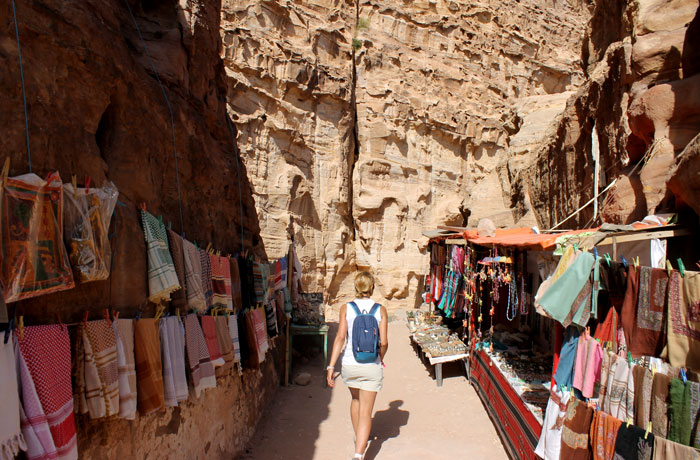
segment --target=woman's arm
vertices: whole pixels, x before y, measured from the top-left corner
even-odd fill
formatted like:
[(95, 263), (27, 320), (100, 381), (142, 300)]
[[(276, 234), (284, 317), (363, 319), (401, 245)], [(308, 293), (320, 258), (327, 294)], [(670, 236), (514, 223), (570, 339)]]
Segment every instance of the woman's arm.
[(333, 343), (331, 355), (327, 372), (327, 382), (329, 387), (334, 388), (334, 370), (336, 363), (340, 356), (346, 337), (348, 329), (346, 314), (347, 305), (343, 305), (340, 310), (339, 324), (337, 333)]
[(383, 363), (383, 361), (388, 349), (388, 314), (386, 308), (383, 306), (381, 306), (381, 319), (379, 327), (380, 339), (380, 358)]

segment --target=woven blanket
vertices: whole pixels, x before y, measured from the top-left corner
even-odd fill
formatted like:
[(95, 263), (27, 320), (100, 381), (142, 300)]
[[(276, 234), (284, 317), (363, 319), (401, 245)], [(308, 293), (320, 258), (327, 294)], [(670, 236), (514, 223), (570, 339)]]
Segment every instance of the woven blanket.
[(162, 367), (160, 346), (156, 322), (155, 318), (142, 318), (134, 322), (134, 344), (135, 364), (137, 380), (137, 407), (140, 415), (146, 415), (164, 408), (164, 395)]
[(238, 261), (233, 257), (229, 259), (230, 265), (231, 285), (232, 301), (234, 311), (239, 311), (243, 308), (242, 304), (241, 281), (239, 270)]
[(179, 285), (181, 286), (181, 289), (174, 291), (171, 296), (172, 300), (172, 307), (186, 309), (187, 305), (187, 290), (184, 248), (183, 239), (176, 233), (168, 229), (169, 245), (170, 251), (174, 266)]
[(78, 384), (85, 393), (80, 396), (80, 413), (88, 413), (92, 419), (117, 415), (119, 411), (119, 379), (116, 340), (113, 329), (105, 320), (89, 321), (80, 325), (82, 350), (77, 350), (78, 355), (81, 351), (83, 355), (82, 364), (85, 368), (79, 374), (85, 381)]
[(14, 338), (11, 333), (6, 343), (0, 338), (0, 369), (4, 370), (0, 374), (0, 406), (3, 411), (3, 415), (0, 419), (0, 460), (14, 460), (20, 450), (27, 450), (27, 445), (21, 431), (20, 422), (20, 407), (17, 372), (14, 350)]
[(161, 221), (149, 213), (142, 210), (141, 217), (146, 245), (148, 264), (149, 300), (154, 303), (159, 304), (170, 300), (170, 294), (181, 287), (179, 283), (171, 255), (169, 251), (167, 233), (165, 227)]
[(206, 300), (204, 295), (204, 291), (202, 279), (202, 268), (199, 250), (189, 241), (183, 239), (183, 251), (185, 267), (185, 275), (187, 302), (189, 309), (199, 312), (203, 312), (206, 308)]
[(200, 395), (202, 390), (216, 387), (215, 373), (200, 324), (195, 314), (190, 314), (185, 317), (185, 329), (186, 349), (190, 373), (194, 392), (196, 397)]
[(227, 375), (234, 362), (233, 344), (228, 329), (228, 319), (224, 316), (215, 316), (216, 336), (222, 358), (224, 361), (224, 365), (216, 368), (216, 377)]
[[(18, 341), (22, 359), (20, 365), (27, 367), (21, 371), (22, 401), (26, 417), (26, 423), (22, 421), (23, 431), (25, 426), (30, 426), (44, 450), (35, 457), (28, 452), (30, 458), (78, 459), (77, 442), (75, 421), (73, 412), (74, 406), (71, 384), (71, 355), (69, 334), (65, 326), (57, 325), (25, 326), (23, 339)], [(44, 425), (47, 421), (52, 442), (48, 441)]]
[(129, 319), (117, 319), (113, 324), (117, 341), (117, 360), (119, 376), (119, 417), (125, 419), (134, 420), (137, 409), (137, 382), (135, 369), (134, 346), (133, 320)]
[(233, 309), (231, 274), (230, 273), (230, 264), (227, 258), (211, 254), (210, 259), (212, 274), (212, 287), (213, 291), (212, 306), (230, 310)]
[(233, 348), (234, 358), (234, 362), (241, 362), (241, 348), (239, 336), (238, 323), (237, 315), (233, 315), (228, 317), (228, 322), (229, 334), (231, 338)]
[(0, 280), (4, 294), (5, 301), (9, 303), (28, 298), (73, 288), (74, 280), (68, 256), (63, 239), (63, 199), (62, 186), (58, 173), (54, 173), (47, 183), (34, 174), (28, 174), (8, 179), (1, 195), (0, 210), (0, 253), (4, 255), (0, 260)]
[(225, 362), (220, 352), (218, 341), (216, 334), (216, 325), (214, 317), (206, 315), (201, 317), (201, 326), (212, 363), (216, 367), (225, 365)]
[(212, 273), (211, 264), (210, 260), (209, 255), (205, 250), (199, 250), (202, 278), (202, 283), (204, 295), (206, 303), (207, 310), (213, 306), (213, 292)]
[(165, 405), (171, 407), (177, 406), (179, 402), (187, 400), (188, 396), (188, 389), (185, 368), (185, 334), (184, 327), (178, 317), (168, 317), (160, 319), (160, 325), (159, 329), (161, 345), (161, 356), (163, 368), (163, 381)]

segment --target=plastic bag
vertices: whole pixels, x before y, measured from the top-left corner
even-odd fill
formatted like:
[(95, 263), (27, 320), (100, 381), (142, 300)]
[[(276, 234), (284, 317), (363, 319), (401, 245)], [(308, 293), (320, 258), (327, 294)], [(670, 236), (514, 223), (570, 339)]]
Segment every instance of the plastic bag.
[(64, 221), (64, 226), (66, 245), (75, 276), (81, 283), (107, 279), (110, 273), (111, 257), (111, 251), (108, 234), (111, 218), (118, 199), (118, 191), (114, 183), (108, 182), (101, 188), (74, 188), (72, 184), (67, 184), (63, 186), (65, 200)]
[(0, 267), (0, 279), (6, 302), (12, 302), (45, 294), (74, 288), (74, 281), (63, 239), (63, 190), (60, 178), (57, 172), (50, 175), (45, 181), (35, 174), (28, 174), (8, 179), (2, 190), (0, 202)]

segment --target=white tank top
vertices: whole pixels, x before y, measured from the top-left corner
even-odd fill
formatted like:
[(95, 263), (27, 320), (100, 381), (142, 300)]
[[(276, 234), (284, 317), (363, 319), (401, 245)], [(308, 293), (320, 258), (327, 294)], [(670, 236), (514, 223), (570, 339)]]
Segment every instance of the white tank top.
[[(355, 359), (352, 349), (353, 325), (356, 315), (355, 310), (348, 304), (346, 308), (346, 318), (348, 326), (348, 331), (346, 347), (342, 359), (342, 365), (355, 365), (366, 364), (364, 363), (358, 363)], [(365, 298), (361, 299), (356, 298), (354, 301), (360, 311), (369, 313), (372, 307), (376, 303), (374, 300)], [(381, 308), (378, 308), (374, 315), (378, 324), (381, 322)], [(381, 360), (378, 353), (378, 357), (375, 361), (376, 364), (380, 364)]]

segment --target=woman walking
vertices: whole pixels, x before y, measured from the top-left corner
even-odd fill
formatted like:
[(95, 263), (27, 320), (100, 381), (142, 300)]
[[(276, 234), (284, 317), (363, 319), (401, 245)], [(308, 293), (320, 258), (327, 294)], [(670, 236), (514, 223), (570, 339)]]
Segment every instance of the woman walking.
[(355, 276), (355, 288), (357, 299), (341, 307), (338, 331), (334, 341), (329, 365), (327, 369), (327, 380), (329, 387), (333, 388), (335, 383), (334, 369), (347, 338), (347, 343), (343, 354), (341, 375), (343, 382), (349, 389), (352, 397), (350, 408), (351, 419), (355, 435), (355, 454), (353, 459), (362, 459), (367, 446), (372, 422), (372, 413), (377, 393), (382, 387), (384, 357), (388, 348), (388, 322), (386, 308), (375, 303), (371, 298), (374, 288), (374, 280), (370, 272), (362, 271)]

